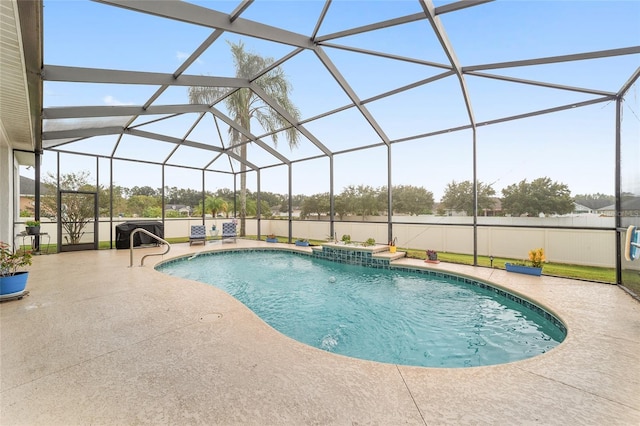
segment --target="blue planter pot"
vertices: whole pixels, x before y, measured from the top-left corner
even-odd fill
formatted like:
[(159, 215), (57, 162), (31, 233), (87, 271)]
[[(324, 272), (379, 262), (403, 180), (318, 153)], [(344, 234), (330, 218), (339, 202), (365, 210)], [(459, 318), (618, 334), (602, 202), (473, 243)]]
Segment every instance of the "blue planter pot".
[(28, 272), (22, 271), (23, 272), (18, 272), (14, 275), (10, 276), (6, 276), (0, 277), (0, 299), (9, 298), (18, 296), (24, 293), (28, 277)]
[(536, 276), (541, 276), (542, 268), (519, 265), (515, 265), (510, 263), (505, 263), (505, 267), (507, 271)]
[(309, 246), (309, 242), (305, 241), (296, 241), (295, 244), (297, 246)]
[(278, 239), (276, 238), (268, 238), (267, 237), (266, 242), (273, 243), (277, 243), (278, 241)]

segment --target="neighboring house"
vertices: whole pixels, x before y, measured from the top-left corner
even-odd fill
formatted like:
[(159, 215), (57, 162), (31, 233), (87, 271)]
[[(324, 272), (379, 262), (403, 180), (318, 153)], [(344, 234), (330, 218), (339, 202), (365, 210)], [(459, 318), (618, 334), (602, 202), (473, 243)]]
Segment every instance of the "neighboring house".
[(503, 216), (502, 209), (502, 204), (501, 199), (496, 197), (492, 197), (493, 204), (491, 208), (489, 209), (482, 209), (484, 210), (478, 212), (479, 216)]
[(190, 206), (178, 204), (168, 204), (166, 205), (165, 206), (165, 211), (176, 211), (180, 213), (180, 215), (185, 216), (191, 216), (192, 210)]
[(611, 204), (613, 205), (606, 206), (597, 210), (598, 213), (603, 216), (607, 216), (614, 217), (615, 215), (615, 204)]
[[(35, 212), (35, 180), (24, 176), (20, 176), (19, 189), (20, 194), (19, 199), (19, 208), (20, 212), (27, 211), (32, 217)], [(46, 196), (51, 192), (42, 186), (41, 187), (41, 196)]]
[(22, 176), (20, 176), (20, 197), (19, 212), (28, 211), (32, 217), (35, 210), (35, 180)]
[[(288, 218), (289, 215), (288, 212), (281, 212), (279, 206), (277, 206), (270, 209), (273, 218)], [(293, 207), (292, 212), (292, 217), (300, 218), (301, 210), (299, 207)]]
[[(622, 216), (633, 217), (640, 216), (640, 195), (639, 196), (626, 198), (621, 202), (621, 206)], [(613, 205), (606, 206), (597, 210), (597, 214), (598, 213), (604, 216), (615, 217), (615, 204), (611, 204)]]
[(574, 208), (573, 213), (576, 214), (593, 214), (597, 213), (597, 211), (589, 207), (574, 202)]

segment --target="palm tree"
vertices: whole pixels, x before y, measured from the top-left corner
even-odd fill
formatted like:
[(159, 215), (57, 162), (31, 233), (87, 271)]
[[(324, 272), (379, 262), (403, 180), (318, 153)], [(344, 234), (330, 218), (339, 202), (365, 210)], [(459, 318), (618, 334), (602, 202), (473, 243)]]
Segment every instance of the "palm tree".
[(222, 212), (226, 213), (228, 209), (228, 204), (224, 199), (217, 197), (211, 196), (207, 196), (205, 200), (205, 212), (210, 212), (215, 220), (218, 212)]
[[(251, 119), (255, 118), (266, 131), (273, 132), (286, 127), (284, 133), (291, 149), (298, 146), (299, 134), (294, 126), (270, 107), (249, 88), (241, 88), (225, 98), (224, 101), (233, 120), (246, 130), (250, 132)], [(283, 71), (280, 67), (276, 67), (253, 82), (283, 108), (295, 121), (299, 121), (299, 112), (297, 108), (291, 101), (289, 97), (292, 88)], [(231, 49), (238, 78), (253, 79), (274, 62), (273, 58), (264, 58), (254, 53), (245, 51), (243, 42), (236, 43), (229, 42)], [(246, 172), (247, 144), (251, 141), (235, 129), (229, 128), (230, 145), (238, 152), (241, 159), (240, 168), (240, 236), (245, 236), (246, 206)], [(226, 93), (228, 89), (215, 87), (189, 87), (189, 102), (195, 104), (206, 104), (211, 105)], [(270, 136), (277, 148), (278, 133), (274, 133)]]

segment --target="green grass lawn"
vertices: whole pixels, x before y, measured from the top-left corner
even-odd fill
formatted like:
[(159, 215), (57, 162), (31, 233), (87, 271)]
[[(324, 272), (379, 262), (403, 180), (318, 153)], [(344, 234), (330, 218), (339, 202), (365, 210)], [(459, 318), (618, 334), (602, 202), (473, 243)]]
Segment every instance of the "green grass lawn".
[(625, 287), (635, 293), (636, 297), (640, 297), (640, 271), (623, 270), (622, 275), (622, 281)]
[[(543, 274), (571, 278), (610, 283), (615, 283), (615, 268), (608, 268), (578, 265), (554, 263), (545, 263), (543, 267)], [(438, 259), (444, 262), (472, 265), (474, 256), (470, 255), (442, 252), (438, 252)], [(496, 268), (504, 269), (507, 262), (522, 262), (522, 259), (515, 259), (494, 257), (493, 262), (493, 267)], [(407, 251), (407, 256), (411, 258), (426, 259), (426, 252), (423, 250), (405, 249), (400, 248), (399, 251)], [(489, 257), (485, 256), (478, 256), (478, 266), (491, 267), (491, 261)]]

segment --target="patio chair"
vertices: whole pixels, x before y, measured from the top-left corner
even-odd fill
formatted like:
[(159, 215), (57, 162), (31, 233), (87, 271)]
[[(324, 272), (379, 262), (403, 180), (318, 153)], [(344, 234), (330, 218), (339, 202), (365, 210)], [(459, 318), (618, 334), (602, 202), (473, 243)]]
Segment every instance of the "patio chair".
[(230, 222), (228, 223), (223, 223), (222, 226), (222, 242), (223, 242), (228, 239), (233, 241), (235, 244), (236, 240), (236, 223)]
[(189, 238), (189, 242), (190, 246), (194, 243), (199, 243), (206, 244), (206, 227), (203, 225), (192, 225), (190, 234)]

